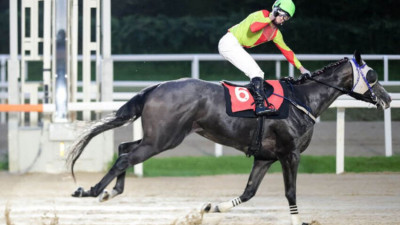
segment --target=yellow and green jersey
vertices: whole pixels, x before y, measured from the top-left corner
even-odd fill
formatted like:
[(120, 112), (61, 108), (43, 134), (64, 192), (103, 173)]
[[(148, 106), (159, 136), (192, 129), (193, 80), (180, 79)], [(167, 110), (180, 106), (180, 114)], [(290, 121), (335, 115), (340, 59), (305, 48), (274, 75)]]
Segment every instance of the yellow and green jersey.
[(301, 67), (301, 64), (297, 58), (294, 53), (284, 42), (282, 34), (276, 26), (274, 25), (269, 17), (269, 11), (265, 10), (261, 10), (251, 14), (246, 18), (238, 24), (228, 30), (237, 38), (239, 42), (242, 46), (247, 48), (251, 48), (258, 45), (272, 40), (288, 61), (298, 69)]

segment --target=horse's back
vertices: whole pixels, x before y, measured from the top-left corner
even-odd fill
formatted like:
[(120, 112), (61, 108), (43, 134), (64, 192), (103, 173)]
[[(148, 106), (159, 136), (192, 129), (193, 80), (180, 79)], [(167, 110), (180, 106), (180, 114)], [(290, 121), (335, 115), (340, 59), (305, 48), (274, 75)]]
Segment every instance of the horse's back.
[(212, 98), (223, 94), (223, 86), (213, 83), (197, 79), (187, 78), (175, 80), (161, 83), (151, 94), (149, 97), (154, 99), (163, 100), (164, 103), (169, 103), (174, 104), (181, 103), (185, 103), (203, 100)]
[(179, 80), (168, 81), (160, 84), (159, 89), (164, 89), (170, 92), (176, 91), (177, 92), (184, 93), (187, 95), (199, 95), (206, 93), (207, 91), (211, 91), (213, 92), (218, 91), (222, 91), (223, 89), (221, 85), (206, 81), (198, 79), (188, 78), (177, 79)]
[(144, 109), (147, 112), (143, 112), (143, 114), (155, 111), (165, 114), (166, 113), (174, 115), (181, 113), (181, 116), (188, 116), (191, 114), (196, 114), (205, 113), (216, 107), (225, 107), (223, 87), (217, 84), (201, 80), (189, 78), (182, 79), (164, 82), (162, 83), (148, 95)]

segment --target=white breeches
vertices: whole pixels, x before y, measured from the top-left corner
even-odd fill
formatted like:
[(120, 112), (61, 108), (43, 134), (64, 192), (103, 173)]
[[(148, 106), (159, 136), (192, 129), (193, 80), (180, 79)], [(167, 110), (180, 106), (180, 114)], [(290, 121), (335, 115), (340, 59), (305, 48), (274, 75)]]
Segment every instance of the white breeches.
[(264, 78), (264, 73), (253, 58), (250, 55), (240, 44), (236, 38), (232, 33), (229, 32), (220, 39), (218, 47), (219, 53), (247, 76), (251, 79), (255, 77), (259, 77)]

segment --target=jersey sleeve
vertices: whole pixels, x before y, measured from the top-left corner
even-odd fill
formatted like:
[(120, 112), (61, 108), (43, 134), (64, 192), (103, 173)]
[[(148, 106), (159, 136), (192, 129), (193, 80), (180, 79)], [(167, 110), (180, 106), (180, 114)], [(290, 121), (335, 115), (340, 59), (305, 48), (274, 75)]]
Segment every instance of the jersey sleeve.
[(250, 28), (251, 32), (253, 32), (254, 33), (259, 31), (266, 27), (271, 21), (269, 17), (269, 11), (265, 10), (262, 10), (255, 13), (262, 13), (263, 16), (256, 21), (255, 20), (252, 24), (251, 22)]
[(266, 27), (269, 23), (257, 22), (255, 22), (251, 24), (250, 27), (251, 32), (255, 33), (256, 32), (257, 32)]
[(298, 69), (302, 66), (300, 62), (297, 58), (294, 53), (285, 43), (283, 39), (282, 33), (278, 30), (277, 29), (277, 33), (274, 38), (273, 41), (278, 48), (289, 62)]

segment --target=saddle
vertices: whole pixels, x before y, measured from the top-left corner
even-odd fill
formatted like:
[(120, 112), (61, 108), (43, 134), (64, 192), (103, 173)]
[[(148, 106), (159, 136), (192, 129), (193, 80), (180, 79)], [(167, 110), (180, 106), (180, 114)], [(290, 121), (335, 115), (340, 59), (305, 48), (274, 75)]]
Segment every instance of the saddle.
[[(252, 88), (250, 84), (244, 85), (235, 84), (228, 81), (222, 81), (221, 83), (224, 88), (225, 97), (226, 105), (226, 113), (230, 116), (236, 117), (253, 118), (257, 117), (255, 113), (255, 107)], [(288, 114), (288, 104), (284, 101), (284, 97), (287, 92), (287, 88), (286, 83), (279, 80), (267, 80), (264, 84), (264, 91), (269, 103), (273, 105), (279, 114), (275, 115), (266, 116), (266, 118), (271, 119), (282, 119), (287, 118)]]
[(284, 101), (284, 97), (287, 92), (287, 88), (286, 83), (276, 80), (267, 80), (264, 84), (264, 93), (269, 103), (273, 105), (278, 112), (278, 115), (273, 115), (257, 117), (255, 113), (255, 107), (252, 87), (250, 84), (244, 85), (233, 84), (233, 83), (226, 81), (221, 82), (224, 88), (226, 104), (226, 112), (229, 116), (249, 118), (257, 118), (258, 125), (256, 130), (253, 134), (252, 141), (245, 155), (249, 157), (256, 154), (261, 149), (261, 145), (263, 130), (263, 126), (265, 118), (272, 119), (283, 119), (288, 117), (288, 111), (289, 107), (287, 102)]

